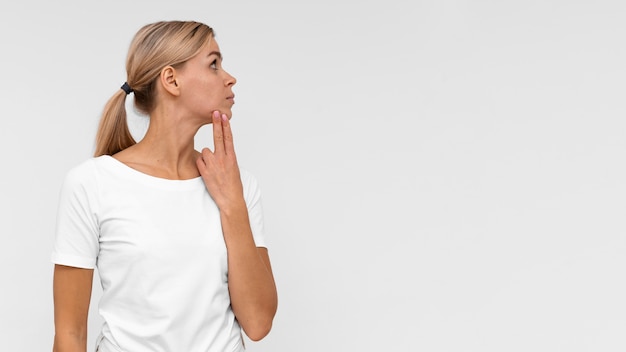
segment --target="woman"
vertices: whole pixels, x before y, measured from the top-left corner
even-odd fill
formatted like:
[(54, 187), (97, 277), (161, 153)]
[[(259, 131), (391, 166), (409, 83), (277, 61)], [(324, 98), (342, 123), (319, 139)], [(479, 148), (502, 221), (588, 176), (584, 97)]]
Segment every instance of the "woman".
[[(150, 24), (140, 29), (132, 41), (126, 63), (127, 81), (105, 106), (97, 135), (95, 156), (74, 168), (67, 174), (61, 193), (54, 249), (54, 313), (55, 329), (54, 352), (86, 351), (87, 319), (94, 267), (98, 267), (104, 293), (98, 306), (104, 322), (96, 350), (102, 352), (149, 352), (243, 351), (241, 328), (251, 340), (259, 340), (268, 334), (277, 308), (277, 295), (264, 238), (259, 189), (253, 176), (238, 168), (229, 120), (234, 99), (232, 89), (237, 80), (222, 69), (222, 57), (211, 27), (195, 22), (170, 21)], [(133, 140), (126, 123), (125, 98), (132, 92), (136, 109), (150, 116), (150, 123), (144, 138), (137, 143)], [(213, 123), (214, 150), (204, 149), (200, 153), (194, 149), (194, 137), (200, 126)]]

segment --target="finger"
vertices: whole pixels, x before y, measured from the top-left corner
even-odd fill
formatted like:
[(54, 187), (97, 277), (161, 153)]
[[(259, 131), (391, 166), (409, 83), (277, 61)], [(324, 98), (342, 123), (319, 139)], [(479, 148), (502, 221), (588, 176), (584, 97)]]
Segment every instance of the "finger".
[(214, 153), (208, 148), (206, 147), (202, 149), (200, 158), (204, 161), (206, 162), (207, 158), (210, 158)]
[(222, 124), (224, 144), (226, 154), (234, 154), (234, 147), (232, 131), (230, 123), (226, 114), (222, 114)]
[(214, 111), (213, 116), (213, 129), (214, 149), (214, 153), (219, 154), (224, 153), (224, 144), (223, 137), (222, 120), (219, 111)]
[(199, 162), (207, 168), (211, 160), (214, 156), (212, 151), (208, 148), (207, 149), (206, 147), (202, 149), (201, 154), (198, 159), (198, 163)]
[(196, 164), (201, 176), (205, 176), (206, 172), (206, 164), (204, 161), (202, 156), (199, 156), (196, 160)]

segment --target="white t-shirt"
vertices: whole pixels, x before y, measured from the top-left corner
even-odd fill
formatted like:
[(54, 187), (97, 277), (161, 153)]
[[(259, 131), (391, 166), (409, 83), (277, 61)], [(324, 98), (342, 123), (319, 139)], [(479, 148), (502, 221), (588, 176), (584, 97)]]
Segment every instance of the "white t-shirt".
[[(52, 261), (57, 264), (90, 269), (97, 267), (103, 291), (98, 310), (104, 319), (100, 352), (176, 352), (243, 351), (241, 330), (231, 309), (228, 287), (227, 253), (221, 226), (219, 210), (209, 194), (201, 177), (187, 180), (170, 180), (154, 177), (135, 170), (107, 155), (90, 159), (73, 168), (67, 175), (61, 191)], [(241, 177), (254, 240), (258, 247), (265, 247), (260, 193), (255, 177), (241, 169)]]

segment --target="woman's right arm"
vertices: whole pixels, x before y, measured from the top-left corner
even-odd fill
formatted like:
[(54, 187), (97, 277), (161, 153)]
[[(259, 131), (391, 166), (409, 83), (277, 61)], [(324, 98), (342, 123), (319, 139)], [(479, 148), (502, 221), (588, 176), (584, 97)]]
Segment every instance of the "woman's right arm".
[(55, 265), (53, 283), (54, 315), (55, 332), (53, 352), (86, 352), (87, 332), (87, 321), (92, 288), (93, 274), (93, 269), (85, 269), (60, 265)]

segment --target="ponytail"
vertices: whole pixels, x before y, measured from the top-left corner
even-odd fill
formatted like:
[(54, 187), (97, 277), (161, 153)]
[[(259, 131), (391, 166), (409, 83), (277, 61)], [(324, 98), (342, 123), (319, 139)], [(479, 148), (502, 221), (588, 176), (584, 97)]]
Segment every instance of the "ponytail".
[(112, 155), (129, 147), (136, 143), (129, 130), (127, 122), (127, 116), (125, 106), (126, 92), (120, 88), (107, 103), (104, 109), (99, 125), (96, 138), (95, 156), (108, 155)]

